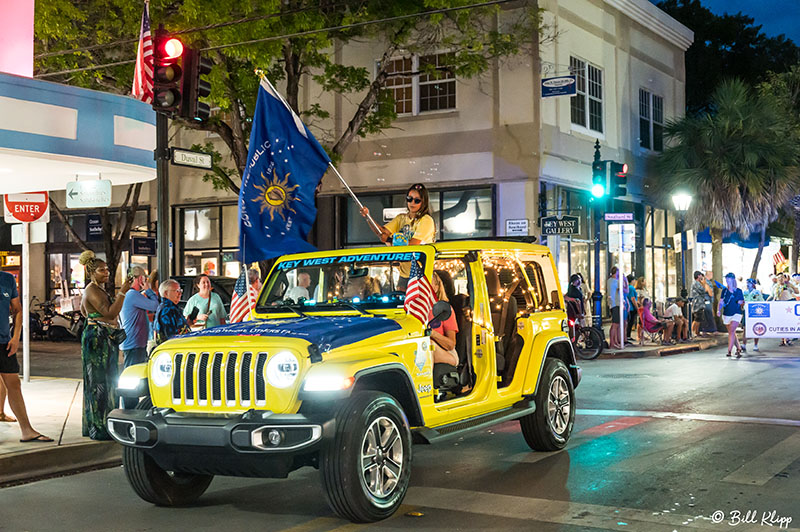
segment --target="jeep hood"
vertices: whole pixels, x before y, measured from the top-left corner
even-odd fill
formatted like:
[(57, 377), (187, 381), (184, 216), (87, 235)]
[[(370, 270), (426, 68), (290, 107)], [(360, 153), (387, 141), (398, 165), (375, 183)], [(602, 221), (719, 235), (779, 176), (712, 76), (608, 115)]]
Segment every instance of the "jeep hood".
[(237, 336), (256, 337), (291, 338), (305, 340), (319, 347), (320, 351), (324, 352), (388, 332), (401, 330), (400, 324), (395, 320), (383, 317), (343, 316), (308, 316), (283, 319), (259, 319), (233, 324), (224, 325), (187, 334), (178, 338)]

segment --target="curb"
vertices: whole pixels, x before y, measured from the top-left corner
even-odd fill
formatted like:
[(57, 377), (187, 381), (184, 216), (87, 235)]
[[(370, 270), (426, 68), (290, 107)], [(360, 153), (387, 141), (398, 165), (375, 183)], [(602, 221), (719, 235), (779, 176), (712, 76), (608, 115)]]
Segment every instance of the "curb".
[(599, 355), (598, 359), (623, 359), (646, 358), (656, 358), (681, 354), (684, 353), (705, 350), (716, 347), (725, 343), (727, 341), (726, 337), (722, 343), (718, 342), (717, 339), (709, 339), (691, 343), (674, 346), (668, 346), (637, 350), (633, 349), (618, 351), (607, 352), (605, 351)]
[(77, 470), (102, 466), (113, 466), (121, 464), (121, 446), (112, 441), (97, 442), (93, 441), (55, 446), (48, 448), (25, 451), (0, 455), (0, 487), (6, 484), (59, 474)]

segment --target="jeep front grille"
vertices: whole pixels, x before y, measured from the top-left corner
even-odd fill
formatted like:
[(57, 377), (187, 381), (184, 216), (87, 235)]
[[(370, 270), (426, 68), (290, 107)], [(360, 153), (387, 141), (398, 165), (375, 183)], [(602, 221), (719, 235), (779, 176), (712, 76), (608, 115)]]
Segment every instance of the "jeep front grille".
[(264, 377), (264, 368), (268, 355), (264, 352), (255, 354), (251, 352), (238, 353), (233, 351), (228, 352), (198, 353), (176, 353), (173, 358), (174, 373), (171, 384), (171, 397), (174, 405), (207, 405), (210, 397), (212, 406), (245, 407), (266, 405), (266, 383)]

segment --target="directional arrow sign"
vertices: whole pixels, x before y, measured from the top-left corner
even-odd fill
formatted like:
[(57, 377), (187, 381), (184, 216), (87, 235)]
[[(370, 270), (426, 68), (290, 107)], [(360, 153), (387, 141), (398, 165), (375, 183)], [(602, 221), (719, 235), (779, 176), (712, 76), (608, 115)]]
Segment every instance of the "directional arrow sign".
[(67, 208), (90, 208), (107, 207), (111, 204), (112, 192), (111, 180), (88, 180), (86, 181), (76, 181), (67, 183), (66, 193), (67, 199), (66, 203)]

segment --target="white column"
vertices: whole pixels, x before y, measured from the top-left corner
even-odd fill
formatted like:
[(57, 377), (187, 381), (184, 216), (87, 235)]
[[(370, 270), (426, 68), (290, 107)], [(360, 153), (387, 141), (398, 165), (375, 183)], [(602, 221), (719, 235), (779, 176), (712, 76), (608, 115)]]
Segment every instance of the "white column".
[(22, 262), (22, 318), (21, 322), (22, 326), (23, 364), (23, 377), (25, 383), (30, 382), (30, 280), (30, 223), (23, 223)]

